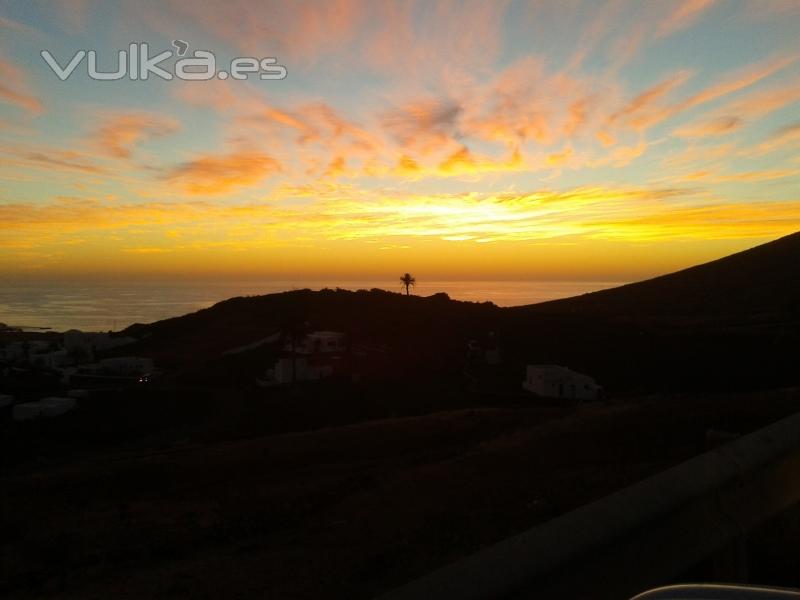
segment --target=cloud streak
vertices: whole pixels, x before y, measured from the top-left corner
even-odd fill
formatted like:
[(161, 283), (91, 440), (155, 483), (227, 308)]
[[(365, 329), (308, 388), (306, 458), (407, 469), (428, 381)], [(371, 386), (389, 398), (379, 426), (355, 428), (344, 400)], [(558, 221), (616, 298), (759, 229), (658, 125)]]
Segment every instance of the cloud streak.
[[(714, 239), (741, 240), (785, 234), (798, 223), (796, 188), (800, 143), (796, 112), (800, 98), (800, 59), (793, 35), (799, 13), (781, 0), (766, 3), (763, 16), (740, 3), (682, 0), (660, 2), (564, 0), (330, 1), (169, 0), (134, 4), (109, 0), (107, 10), (95, 10), (96, 0), (72, 0), (37, 8), (36, 31), (46, 31), (53, 48), (86, 47), (100, 39), (98, 50), (107, 59), (131, 39), (187, 39), (192, 49), (211, 49), (219, 56), (274, 56), (290, 70), (287, 80), (90, 82), (80, 68), (73, 81), (59, 82), (38, 59), (43, 33), (34, 34), (28, 12), (0, 10), (3, 38), (0, 71), (0, 244), (29, 261), (73, 260), (87, 265), (107, 247), (122, 264), (164, 264), (179, 254), (203, 268), (213, 250), (231, 258), (281, 247), (286, 265), (331, 261), (342, 247), (353, 248), (352, 265), (369, 263), (368, 247), (419, 257), (503, 252), (511, 263), (535, 246), (576, 244), (588, 262), (596, 248), (683, 238), (706, 257)], [(732, 40), (748, 38), (748, 52), (727, 52)], [(72, 5), (76, 19), (66, 23), (60, 11)], [(616, 261), (628, 260), (633, 254), (619, 251)]]
[(688, 27), (698, 20), (702, 14), (710, 9), (713, 5), (715, 0), (684, 0), (676, 4), (676, 8), (660, 25), (656, 34), (660, 37), (666, 36)]
[(92, 137), (92, 142), (103, 154), (112, 158), (123, 159), (131, 159), (134, 146), (151, 139), (161, 137), (175, 132), (181, 127), (176, 120), (155, 114), (141, 113), (127, 113), (108, 116)]
[[(418, 238), (486, 244), (567, 238), (645, 241), (656, 239), (729, 239), (779, 235), (790, 232), (800, 217), (800, 200), (786, 201), (768, 206), (758, 202), (734, 203), (711, 199), (699, 201), (695, 190), (682, 188), (613, 188), (585, 187), (559, 192), (546, 189), (522, 193), (421, 195), (384, 192), (365, 201), (365, 193), (348, 188), (329, 187), (305, 190), (319, 199), (311, 215), (299, 208), (282, 207), (278, 197), (267, 203), (230, 204), (210, 201), (127, 203), (111, 203), (96, 199), (64, 198), (40, 206), (21, 203), (0, 205), (0, 229), (36, 236), (56, 231), (73, 236), (85, 235), (99, 229), (123, 231), (127, 229), (146, 227), (162, 232), (164, 243), (160, 248), (169, 249), (168, 239), (180, 246), (183, 229), (191, 235), (199, 228), (268, 245), (290, 234), (289, 239), (346, 240), (381, 240)], [(303, 190), (284, 189), (285, 198)]]
[(0, 56), (0, 101), (8, 103), (22, 109), (30, 114), (34, 116), (40, 115), (44, 110), (44, 106), (41, 100), (32, 91), (29, 84), (28, 79), (24, 72), (10, 61)]
[(180, 186), (189, 195), (217, 195), (224, 194), (243, 187), (249, 187), (257, 184), (265, 178), (280, 171), (281, 167), (280, 163), (270, 156), (259, 152), (237, 151), (226, 154), (198, 156), (171, 169), (164, 177), (167, 182)]

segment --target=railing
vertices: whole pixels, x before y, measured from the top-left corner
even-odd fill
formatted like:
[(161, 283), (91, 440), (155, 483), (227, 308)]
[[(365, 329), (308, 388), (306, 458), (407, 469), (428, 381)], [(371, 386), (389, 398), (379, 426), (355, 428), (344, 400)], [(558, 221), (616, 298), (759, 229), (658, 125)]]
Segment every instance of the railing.
[(780, 588), (753, 586), (702, 584), (688, 584), (663, 587), (642, 593), (631, 600), (796, 600), (800, 599), (800, 591)]
[(746, 567), (742, 541), (747, 533), (761, 522), (800, 501), (800, 412), (780, 421), (692, 459), (602, 499), (512, 537), (382, 596), (382, 600), (476, 600), (507, 598), (620, 599), (671, 581), (707, 558), (714, 558), (717, 567), (738, 578)]

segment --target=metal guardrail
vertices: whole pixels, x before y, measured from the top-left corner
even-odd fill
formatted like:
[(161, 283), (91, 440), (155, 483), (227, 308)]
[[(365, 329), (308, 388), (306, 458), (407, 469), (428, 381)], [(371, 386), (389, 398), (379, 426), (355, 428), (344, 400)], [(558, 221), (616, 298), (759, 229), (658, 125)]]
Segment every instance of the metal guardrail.
[(630, 597), (640, 591), (672, 581), (684, 571), (726, 548), (734, 547), (755, 526), (800, 500), (800, 413), (791, 416), (578, 509), (505, 540), (382, 596), (380, 600), (477, 600), (507, 598), (585, 598), (595, 600)]
[(636, 596), (630, 600), (800, 600), (800, 590), (781, 588), (754, 586), (704, 584), (687, 584), (663, 587), (645, 592)]

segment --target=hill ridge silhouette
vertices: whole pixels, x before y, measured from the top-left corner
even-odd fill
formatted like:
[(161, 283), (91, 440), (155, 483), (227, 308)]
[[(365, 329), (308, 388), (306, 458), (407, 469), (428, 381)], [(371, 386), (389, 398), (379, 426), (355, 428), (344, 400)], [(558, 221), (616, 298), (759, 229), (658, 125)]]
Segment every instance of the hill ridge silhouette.
[[(800, 342), (800, 283), (796, 265), (800, 264), (800, 232), (724, 258), (645, 281), (572, 298), (518, 307), (499, 307), (489, 302), (478, 303), (452, 300), (445, 294), (422, 297), (377, 290), (300, 290), (260, 296), (232, 298), (195, 313), (125, 330), (141, 341), (120, 351), (151, 356), (166, 369), (189, 369), (192, 381), (199, 381), (214, 369), (229, 381), (263, 372), (271, 359), (266, 355), (241, 355), (210, 368), (229, 349), (241, 347), (301, 323), (309, 330), (343, 330), (354, 343), (386, 350), (386, 379), (437, 377), (435, 373), (459, 373), (464, 365), (467, 342), (496, 334), (502, 346), (506, 385), (513, 387), (525, 364), (550, 363), (564, 365), (592, 375), (612, 390), (722, 389), (755, 388), (798, 383), (793, 357)], [(250, 372), (243, 367), (250, 360)]]
[(582, 295), (527, 306), (541, 312), (554, 313), (577, 313), (601, 315), (619, 314), (622, 310), (639, 314), (674, 314), (702, 316), (719, 316), (763, 310), (797, 312), (800, 305), (800, 231), (775, 240), (711, 261), (645, 280)]

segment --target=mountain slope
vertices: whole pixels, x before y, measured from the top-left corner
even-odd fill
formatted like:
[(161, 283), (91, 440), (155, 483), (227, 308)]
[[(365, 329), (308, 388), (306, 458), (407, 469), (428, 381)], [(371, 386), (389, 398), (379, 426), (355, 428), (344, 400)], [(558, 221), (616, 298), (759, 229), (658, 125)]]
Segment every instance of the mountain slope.
[(695, 319), (714, 319), (730, 317), (782, 316), (797, 315), (800, 308), (800, 231), (769, 243), (711, 262), (645, 281), (575, 297), (529, 306), (528, 308), (542, 314), (577, 314), (597, 316), (677, 316)]

